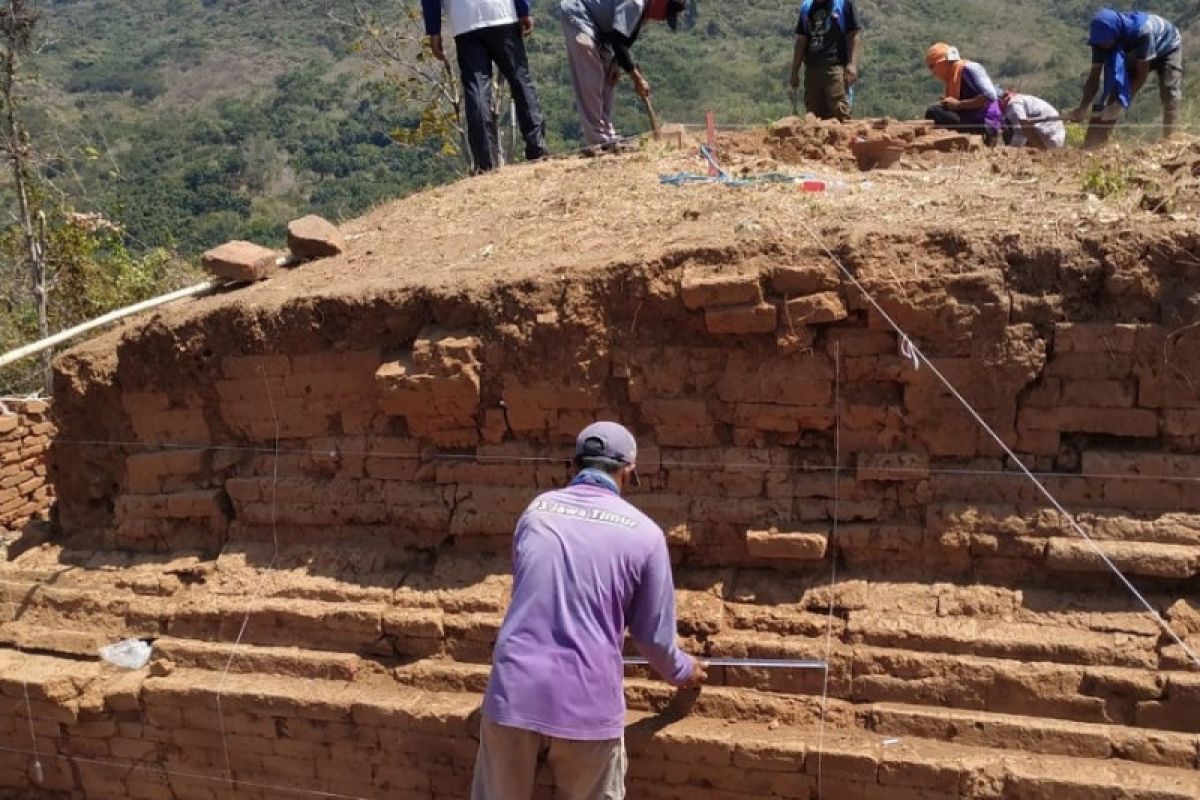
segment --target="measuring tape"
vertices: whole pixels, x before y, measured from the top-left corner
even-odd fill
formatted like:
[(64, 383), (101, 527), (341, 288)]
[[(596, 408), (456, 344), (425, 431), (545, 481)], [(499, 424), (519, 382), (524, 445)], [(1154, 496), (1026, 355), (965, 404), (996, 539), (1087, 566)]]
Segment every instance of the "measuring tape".
[[(814, 660), (768, 659), (710, 657), (696, 659), (705, 667), (735, 667), (773, 669), (795, 669), (828, 670), (827, 662)], [(623, 658), (625, 666), (648, 666), (648, 661), (643, 658)]]

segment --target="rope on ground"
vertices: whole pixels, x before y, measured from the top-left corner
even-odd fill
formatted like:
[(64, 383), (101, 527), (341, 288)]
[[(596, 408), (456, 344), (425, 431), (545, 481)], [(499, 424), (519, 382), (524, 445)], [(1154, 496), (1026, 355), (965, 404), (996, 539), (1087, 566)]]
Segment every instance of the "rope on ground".
[(813, 179), (811, 175), (795, 175), (779, 172), (770, 172), (739, 177), (735, 177), (722, 168), (709, 148), (702, 144), (699, 149), (701, 155), (717, 174), (712, 176), (691, 172), (679, 172), (660, 176), (660, 184), (678, 186), (696, 183), (714, 183), (737, 187), (747, 186), (766, 183), (793, 184)]

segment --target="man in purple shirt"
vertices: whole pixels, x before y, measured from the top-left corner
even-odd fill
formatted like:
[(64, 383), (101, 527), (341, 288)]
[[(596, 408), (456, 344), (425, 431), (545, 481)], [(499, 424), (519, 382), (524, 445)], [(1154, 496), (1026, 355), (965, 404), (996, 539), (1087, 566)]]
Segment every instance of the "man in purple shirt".
[(663, 532), (654, 522), (620, 497), (627, 484), (637, 485), (635, 439), (627, 429), (614, 422), (597, 422), (585, 428), (577, 437), (575, 462), (578, 472), (568, 487), (537, 496), (518, 521), (513, 545), (514, 577), (512, 599), (494, 651), (492, 671), (484, 701), (480, 744), (471, 800), (524, 800), (531, 796), (538, 764), (543, 757), (552, 769), (559, 797), (569, 800), (619, 800), (624, 797), (626, 762), (623, 734), (625, 722), (622, 651), (626, 628), (644, 658), (673, 686), (698, 686), (707, 677), (701, 664), (677, 648), (673, 576)]

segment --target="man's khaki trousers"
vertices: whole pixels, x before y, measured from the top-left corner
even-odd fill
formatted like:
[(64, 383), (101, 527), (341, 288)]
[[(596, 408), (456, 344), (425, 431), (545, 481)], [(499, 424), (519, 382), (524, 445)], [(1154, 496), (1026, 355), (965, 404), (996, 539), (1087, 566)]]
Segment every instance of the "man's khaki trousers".
[(544, 760), (554, 779), (556, 800), (623, 800), (627, 759), (623, 738), (601, 741), (582, 741), (549, 737), (535, 732), (495, 724), (485, 716), (482, 721), (480, 743), (474, 774), (472, 800), (529, 800), (533, 792), (537, 770)]

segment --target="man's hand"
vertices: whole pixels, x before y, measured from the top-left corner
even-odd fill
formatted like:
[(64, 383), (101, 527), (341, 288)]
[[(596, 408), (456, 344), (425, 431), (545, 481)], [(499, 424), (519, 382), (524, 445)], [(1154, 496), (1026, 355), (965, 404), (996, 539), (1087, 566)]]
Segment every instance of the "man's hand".
[(631, 78), (634, 90), (638, 95), (644, 99), (649, 98), (651, 93), (651, 89), (650, 85), (640, 70), (636, 68), (631, 74)]
[(859, 75), (857, 64), (852, 63), (847, 65), (844, 72), (845, 76), (845, 85), (848, 89), (857, 83)]
[(520, 26), (523, 37), (529, 37), (533, 32), (535, 26), (533, 16), (525, 16), (520, 18)]
[(940, 103), (942, 106), (950, 110), (957, 110), (962, 106), (962, 101), (956, 98), (948, 97), (943, 97)]
[(445, 61), (446, 59), (443, 47), (442, 35), (430, 35), (429, 40), (430, 48), (435, 58), (441, 61)]
[(1064, 120), (1073, 123), (1082, 123), (1087, 115), (1087, 109), (1081, 106), (1071, 110), (1068, 112), (1062, 115)]
[(708, 677), (706, 666), (699, 660), (692, 656), (692, 671), (690, 677), (685, 683), (681, 684), (679, 688), (684, 689), (697, 689), (707, 681)]
[(789, 83), (790, 88), (794, 89), (798, 89), (800, 85), (800, 75), (798, 71), (793, 71), (790, 76)]

